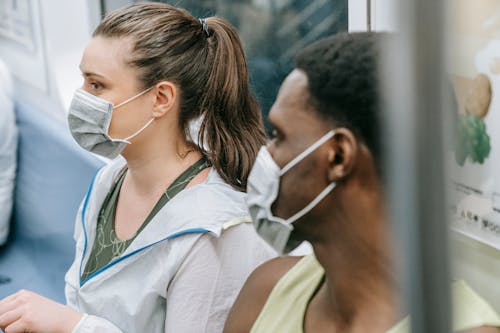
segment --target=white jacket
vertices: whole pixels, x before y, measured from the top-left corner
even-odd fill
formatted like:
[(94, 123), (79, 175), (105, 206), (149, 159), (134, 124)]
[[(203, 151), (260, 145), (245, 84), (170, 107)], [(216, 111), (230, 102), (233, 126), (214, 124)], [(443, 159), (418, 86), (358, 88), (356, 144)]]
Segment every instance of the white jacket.
[(80, 276), (89, 256), (94, 241), (97, 217), (105, 197), (125, 164), (124, 159), (120, 158), (98, 171), (78, 212), (75, 229), (76, 251), (75, 260), (66, 275), (66, 296), (67, 304), (78, 311), (86, 314), (75, 328), (73, 332), (194, 332), (221, 332), (228, 312), (246, 278), (256, 266), (274, 256), (273, 251), (258, 237), (250, 223), (237, 224), (248, 215), (244, 201), (245, 194), (234, 190), (212, 170), (205, 182), (181, 191), (160, 210), (120, 257), (99, 270), (82, 283)]

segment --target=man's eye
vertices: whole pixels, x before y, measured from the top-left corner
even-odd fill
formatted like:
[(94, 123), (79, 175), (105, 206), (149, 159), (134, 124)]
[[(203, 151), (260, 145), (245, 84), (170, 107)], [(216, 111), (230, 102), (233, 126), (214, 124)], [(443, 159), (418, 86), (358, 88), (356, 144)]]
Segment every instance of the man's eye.
[(275, 139), (278, 135), (278, 133), (276, 129), (274, 129), (272, 130), (270, 135), (271, 139)]

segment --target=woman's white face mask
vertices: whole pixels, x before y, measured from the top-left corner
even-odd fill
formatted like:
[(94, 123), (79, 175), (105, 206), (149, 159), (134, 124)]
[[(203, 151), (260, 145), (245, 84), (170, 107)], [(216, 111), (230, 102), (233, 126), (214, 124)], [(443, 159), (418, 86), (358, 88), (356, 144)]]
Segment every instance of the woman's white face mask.
[(122, 139), (115, 139), (110, 137), (108, 133), (113, 111), (143, 95), (152, 88), (147, 89), (115, 106), (111, 103), (103, 99), (89, 93), (82, 89), (76, 90), (69, 109), (68, 118), (68, 122), (71, 134), (79, 145), (83, 148), (89, 151), (111, 159), (116, 158), (130, 142), (129, 140), (138, 135), (150, 125), (155, 118), (152, 118), (140, 129), (126, 138)]
[(334, 136), (334, 130), (327, 133), (286, 165), (281, 170), (275, 162), (265, 146), (261, 147), (247, 182), (247, 205), (255, 227), (258, 234), (280, 254), (288, 253), (298, 246), (301, 241), (290, 239), (290, 235), (293, 229), (293, 223), (302, 217), (310, 211), (335, 188), (335, 183), (331, 183), (314, 199), (305, 207), (287, 219), (285, 219), (272, 215), (271, 208), (279, 193), (280, 179), (284, 174), (328, 140)]

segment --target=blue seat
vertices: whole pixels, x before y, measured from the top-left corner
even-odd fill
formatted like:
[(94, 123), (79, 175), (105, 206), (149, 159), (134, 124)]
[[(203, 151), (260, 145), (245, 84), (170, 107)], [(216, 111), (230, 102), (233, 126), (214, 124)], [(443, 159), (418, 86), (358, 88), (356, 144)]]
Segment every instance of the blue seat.
[(64, 302), (64, 276), (74, 257), (74, 246), (73, 233), (76, 214), (80, 203), (87, 191), (90, 181), (103, 162), (82, 149), (76, 144), (65, 125), (52, 119), (40, 110), (22, 103), (16, 103), (16, 116), (19, 129), (18, 165), (13, 213), (11, 224), (11, 234), (6, 245), (0, 248), (0, 299), (21, 289), (28, 289), (60, 302)]

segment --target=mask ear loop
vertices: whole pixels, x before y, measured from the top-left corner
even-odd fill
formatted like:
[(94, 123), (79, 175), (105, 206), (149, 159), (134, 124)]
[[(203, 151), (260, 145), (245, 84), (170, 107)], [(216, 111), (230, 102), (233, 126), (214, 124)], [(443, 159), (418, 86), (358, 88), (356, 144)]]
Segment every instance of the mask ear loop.
[(141, 96), (152, 89), (154, 87), (151, 87), (131, 97), (120, 103), (115, 106), (113, 106), (113, 111), (119, 107), (120, 107), (133, 100)]
[(305, 207), (285, 221), (290, 224), (291, 224), (306, 214), (313, 208), (322, 200), (335, 188), (336, 184), (332, 182), (313, 200)]
[(129, 140), (135, 137), (141, 133), (144, 130), (153, 122), (155, 118), (151, 118), (143, 127), (131, 135), (122, 140), (128, 144), (131, 144)]
[(307, 156), (310, 154), (324, 143), (334, 136), (335, 134), (334, 130), (330, 130), (330, 131), (326, 133), (326, 134), (313, 144), (293, 159), (286, 165), (281, 169), (280, 174), (281, 176), (291, 169), (294, 166)]
[[(122, 141), (128, 144), (132, 144), (129, 140), (133, 138), (139, 134), (145, 129), (153, 122), (155, 118), (153, 117), (141, 128), (137, 131), (131, 135), (122, 140)], [(153, 87), (151, 87), (135, 95), (113, 107), (113, 111), (119, 107), (143, 95), (147, 92), (151, 90)]]

